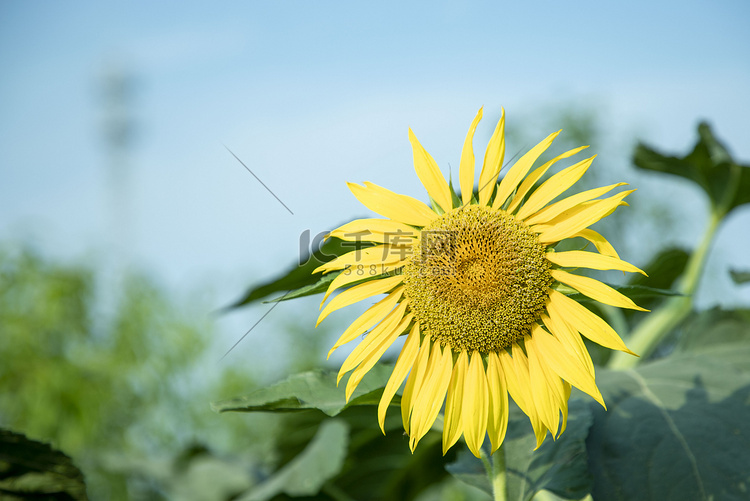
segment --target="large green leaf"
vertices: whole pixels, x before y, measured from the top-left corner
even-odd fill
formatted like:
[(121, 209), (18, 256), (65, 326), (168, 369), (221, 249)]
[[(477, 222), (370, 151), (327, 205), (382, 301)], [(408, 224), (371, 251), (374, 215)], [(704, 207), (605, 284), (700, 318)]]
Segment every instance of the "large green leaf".
[(526, 424), (524, 433), (508, 433), (504, 446), (507, 475), (507, 487), (508, 499), (531, 500), (536, 493), (544, 489), (566, 499), (580, 499), (590, 492), (592, 480), (588, 470), (585, 442), (592, 422), (590, 407), (582, 400), (574, 399), (569, 402), (569, 410), (567, 428), (555, 442), (549, 436), (540, 448), (534, 452), (536, 441), (527, 418), (522, 415), (521, 420)]
[(333, 419), (322, 422), (315, 436), (302, 453), (287, 464), (266, 481), (257, 486), (247, 495), (238, 499), (245, 501), (266, 501), (281, 493), (285, 493), (291, 496), (307, 496), (317, 494), (329, 480), (339, 473), (346, 457), (348, 440), (348, 426), (345, 421), (338, 419)]
[(594, 477), (594, 499), (621, 500), (747, 500), (750, 483), (750, 355), (750, 343), (732, 343), (706, 350), (677, 355), (627, 371), (598, 371), (597, 382), (608, 406), (608, 411), (593, 407), (594, 422), (587, 442), (590, 469)]
[[(459, 449), (458, 455), (455, 461), (444, 466), (448, 472), (456, 478), (468, 485), (475, 487), (493, 496), (492, 484), (485, 466), (483, 462), (472, 454), (463, 442), (460, 442), (453, 447)], [(485, 443), (484, 452), (488, 453)]]
[(30, 440), (23, 435), (6, 430), (0, 429), (0, 499), (61, 499), (85, 501), (87, 497), (83, 474), (72, 462), (69, 457), (46, 444)]
[(727, 150), (713, 134), (708, 124), (702, 122), (698, 127), (699, 138), (692, 152), (682, 157), (665, 155), (643, 144), (636, 146), (633, 158), (634, 164), (640, 168), (679, 176), (697, 183), (708, 195), (715, 211), (722, 216), (739, 206), (750, 202), (750, 168), (733, 160)]
[[(344, 381), (338, 388), (336, 384), (336, 371), (313, 371), (294, 375), (269, 387), (256, 390), (247, 395), (212, 403), (212, 408), (218, 412), (236, 411), (245, 412), (261, 411), (286, 412), (310, 409), (318, 409), (330, 416), (335, 416), (347, 407), (358, 405), (377, 405), (383, 390), (392, 370), (392, 366), (376, 364), (361, 381), (349, 402), (345, 402)], [(394, 403), (398, 402), (397, 396)]]
[[(585, 443), (592, 421), (591, 411), (587, 403), (579, 399), (570, 400), (567, 428), (555, 442), (549, 435), (542, 446), (535, 452), (536, 440), (527, 417), (515, 405), (511, 405), (508, 431), (501, 449), (490, 461), (498, 460), (498, 454), (503, 454), (506, 468), (506, 500), (530, 501), (540, 490), (546, 490), (566, 499), (580, 499), (590, 492), (592, 479), (588, 471), (587, 456)], [(446, 467), (449, 472), (464, 482), (479, 488), (492, 495), (492, 487), (482, 462), (464, 449), (459, 456), (458, 460)]]
[(677, 349), (681, 351), (694, 351), (723, 345), (729, 343), (741, 342), (750, 343), (750, 309), (725, 310), (717, 307), (700, 313), (694, 313), (685, 323), (677, 344)]
[(271, 280), (251, 288), (238, 300), (227, 308), (233, 308), (240, 307), (265, 298), (273, 294), (292, 294), (299, 289), (307, 288), (302, 294), (298, 293), (295, 297), (317, 293), (326, 290), (320, 286), (325, 280), (322, 273), (313, 274), (314, 270), (322, 264), (330, 261), (339, 256), (358, 248), (364, 248), (373, 244), (366, 242), (355, 243), (343, 241), (337, 238), (329, 238), (316, 250), (311, 255), (301, 259), (301, 264), (292, 267), (285, 272)]

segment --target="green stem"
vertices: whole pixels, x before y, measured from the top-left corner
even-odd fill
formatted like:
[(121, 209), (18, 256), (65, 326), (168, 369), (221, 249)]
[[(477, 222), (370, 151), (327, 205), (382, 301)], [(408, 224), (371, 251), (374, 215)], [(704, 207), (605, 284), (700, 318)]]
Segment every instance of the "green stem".
[[(681, 296), (677, 296), (667, 299), (664, 305), (649, 315), (637, 325), (627, 342), (630, 349), (644, 359), (650, 355), (663, 338), (685, 319), (692, 311), (693, 297), (701, 277), (715, 233), (723, 216), (722, 211), (713, 210), (711, 214), (708, 226), (701, 242), (688, 261), (683, 277), (677, 289)], [(608, 363), (609, 367), (615, 369), (626, 369), (634, 367), (640, 359), (622, 352), (615, 352)]]
[(492, 486), (493, 496), (494, 501), (506, 501), (507, 492), (506, 483), (506, 478), (505, 457), (502, 445), (490, 458), (485, 453), (483, 449), (481, 453), (481, 457)]

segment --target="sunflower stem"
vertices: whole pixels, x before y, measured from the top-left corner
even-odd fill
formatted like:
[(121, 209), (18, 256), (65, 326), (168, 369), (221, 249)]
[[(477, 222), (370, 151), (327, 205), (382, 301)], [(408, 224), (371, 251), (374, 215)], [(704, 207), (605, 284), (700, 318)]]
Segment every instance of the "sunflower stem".
[(642, 358), (637, 358), (623, 352), (615, 352), (610, 360), (609, 367), (613, 369), (630, 369), (649, 356), (663, 339), (667, 335), (689, 315), (692, 310), (694, 294), (697, 288), (706, 263), (710, 248), (717, 229), (723, 217), (722, 211), (713, 210), (711, 214), (708, 226), (701, 242), (691, 256), (686, 266), (685, 272), (677, 289), (681, 295), (669, 298), (662, 307), (647, 316), (637, 326), (633, 331), (627, 343), (630, 349)]
[(490, 480), (492, 488), (494, 501), (506, 501), (507, 496), (506, 481), (506, 476), (505, 457), (502, 445), (489, 458), (483, 450), (481, 452), (481, 457)]

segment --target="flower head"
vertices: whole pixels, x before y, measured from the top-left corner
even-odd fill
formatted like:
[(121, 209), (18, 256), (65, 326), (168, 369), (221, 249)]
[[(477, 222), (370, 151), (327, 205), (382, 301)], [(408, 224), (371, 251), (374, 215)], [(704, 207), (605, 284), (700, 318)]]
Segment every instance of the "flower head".
[[(412, 450), (431, 427), (444, 404), (443, 451), (447, 451), (463, 435), (468, 446), (477, 457), (487, 433), (494, 451), (502, 444), (508, 423), (508, 394), (528, 416), (540, 446), (549, 430), (555, 438), (565, 429), (571, 384), (605, 405), (595, 382), (594, 367), (581, 336), (611, 349), (630, 352), (615, 331), (602, 319), (561, 291), (573, 289), (596, 301), (616, 307), (643, 310), (628, 298), (600, 281), (570, 272), (578, 267), (644, 273), (621, 259), (606, 239), (588, 227), (613, 212), (633, 190), (599, 198), (625, 183), (588, 190), (551, 203), (583, 176), (595, 157), (584, 159), (550, 177), (537, 188), (533, 188), (552, 165), (581, 151), (585, 146), (567, 151), (531, 171), (532, 166), (560, 132), (554, 132), (518, 159), (498, 183), (504, 155), (504, 112), (488, 144), (476, 191), (473, 134), (482, 116), (481, 108), (471, 125), (463, 147), (459, 170), (460, 198), (410, 129), (415, 169), (432, 201), (432, 206), (365, 181), (364, 186), (348, 183), (352, 192), (365, 206), (384, 217), (351, 221), (330, 233), (346, 241), (368, 241), (372, 246), (352, 251), (318, 268), (315, 272), (340, 272), (328, 288), (324, 302), (334, 290), (344, 288), (321, 312), (318, 323), (332, 312), (359, 301), (386, 294), (348, 327), (331, 351), (366, 334), (344, 362), (338, 378), (351, 371), (346, 388), (347, 400), (364, 376), (401, 334), (407, 337), (380, 401), (378, 416), (382, 430), (387, 408), (405, 380), (400, 409)], [(580, 237), (593, 244), (597, 252), (579, 250), (556, 252), (554, 248), (561, 240)]]

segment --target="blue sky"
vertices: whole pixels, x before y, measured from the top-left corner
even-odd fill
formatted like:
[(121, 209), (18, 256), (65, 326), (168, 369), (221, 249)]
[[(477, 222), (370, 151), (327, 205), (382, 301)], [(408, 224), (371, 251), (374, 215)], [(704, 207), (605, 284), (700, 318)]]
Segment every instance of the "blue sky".
[[(46, 252), (67, 259), (105, 260), (121, 230), (129, 234), (126, 252), (134, 266), (148, 270), (174, 291), (208, 287), (217, 306), (235, 298), (247, 284), (269, 277), (296, 257), (300, 232), (310, 228), (314, 234), (354, 216), (367, 215), (345, 187), (345, 181), (371, 181), (420, 198), (424, 192), (412, 170), (407, 128), (411, 126), (442, 167), (457, 166), (463, 137), (478, 107), (485, 106), (485, 117), (474, 146), (481, 152), (502, 106), (507, 110), (508, 124), (540, 139), (556, 128), (537, 130), (522, 120), (550, 106), (576, 102), (599, 111), (608, 143), (622, 145), (615, 158), (596, 159), (622, 168), (607, 171), (634, 184), (644, 178), (625, 168), (631, 142), (638, 136), (666, 151), (684, 151), (693, 143), (697, 120), (707, 118), (739, 159), (750, 159), (750, 30), (750, 3), (739, 1), (524, 2), (184, 2), (179, 5), (153, 2), (1, 2), (0, 10), (0, 239), (32, 242)], [(104, 115), (100, 85), (107, 68), (121, 68), (137, 82), (130, 112), (138, 129), (128, 160), (128, 173), (118, 192), (128, 200), (126, 230), (114, 229), (107, 153), (100, 128)], [(649, 178), (636, 196), (682, 199), (685, 217), (675, 239), (692, 246), (702, 232), (704, 201), (698, 190)], [(750, 214), (743, 208), (722, 228), (719, 257), (711, 259), (718, 274), (725, 263), (750, 269), (750, 262), (735, 240), (750, 227)], [(292, 216), (232, 158), (223, 145), (232, 149), (293, 212)], [(259, 310), (252, 310), (238, 322), (247, 324)]]

